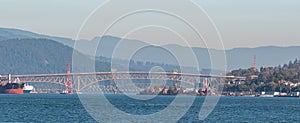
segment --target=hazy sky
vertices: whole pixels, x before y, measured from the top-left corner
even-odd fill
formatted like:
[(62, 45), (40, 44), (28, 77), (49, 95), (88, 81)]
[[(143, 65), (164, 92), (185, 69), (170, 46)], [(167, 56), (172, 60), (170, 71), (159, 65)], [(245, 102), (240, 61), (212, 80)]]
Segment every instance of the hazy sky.
[[(300, 0), (200, 0), (194, 2), (196, 3), (204, 8), (215, 23), (223, 38), (224, 44), (226, 49), (229, 49), (237, 47), (254, 47), (271, 45), (280, 46), (300, 46), (300, 13)], [(16, 28), (54, 36), (61, 36), (75, 39), (81, 25), (91, 12), (105, 0), (0, 0), (0, 27)], [(173, 42), (174, 38), (150, 38), (142, 34), (140, 30), (128, 37), (146, 41), (152, 40), (151, 42), (162, 44), (168, 44), (175, 43), (185, 45), (178, 42)], [(108, 13), (129, 7), (136, 3), (132, 2), (127, 5), (112, 7)], [(94, 35), (87, 34), (83, 37), (92, 39)], [(165, 4), (171, 7), (173, 3), (162, 2), (161, 4)], [(166, 33), (166, 35), (170, 32), (164, 31), (157, 31), (161, 34)], [(118, 31), (111, 34), (119, 36)], [(152, 30), (144, 31), (155, 33), (152, 27)], [(185, 5), (180, 8), (175, 9), (185, 9)], [(134, 20), (131, 24), (135, 24)], [(154, 37), (158, 36), (150, 35)]]

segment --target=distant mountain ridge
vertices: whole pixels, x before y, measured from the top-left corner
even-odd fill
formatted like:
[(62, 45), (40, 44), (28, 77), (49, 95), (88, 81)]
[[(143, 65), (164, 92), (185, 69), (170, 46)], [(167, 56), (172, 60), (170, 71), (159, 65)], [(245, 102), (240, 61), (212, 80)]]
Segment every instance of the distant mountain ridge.
[(49, 36), (41, 34), (39, 34), (28, 31), (18, 29), (8, 28), (0, 28), (0, 41), (8, 40), (13, 39), (46, 39), (53, 40), (68, 46), (71, 47), (75, 46), (74, 45), (74, 40), (67, 38), (57, 37), (53, 36)]
[[(135, 60), (148, 61), (167, 64), (179, 64), (174, 60), (170, 60), (169, 58), (171, 54), (167, 52), (163, 52), (163, 49), (170, 49), (183, 59), (186, 64), (194, 64), (190, 61), (194, 57), (190, 55), (185, 54), (192, 49), (190, 48), (178, 45), (164, 45), (160, 49), (156, 46), (152, 46), (142, 41), (126, 39), (122, 39), (117, 37), (109, 36), (97, 37), (90, 41), (78, 40), (80, 41), (75, 41), (71, 39), (58, 37), (49, 36), (21, 30), (16, 29), (0, 28), (0, 43), (2, 41), (14, 39), (24, 39), (28, 38), (37, 39), (45, 39), (52, 40), (67, 46), (73, 49), (76, 42), (77, 43), (75, 47), (80, 45), (80, 49), (75, 49), (84, 54), (92, 55), (97, 54), (95, 55), (109, 58), (113, 57), (114, 53), (114, 49), (119, 49), (118, 44), (122, 43), (126, 45), (127, 50), (133, 49), (139, 46), (149, 46), (146, 48), (142, 48), (131, 58)], [(248, 48), (237, 48), (226, 50), (227, 70), (231, 70), (241, 68), (248, 68), (253, 66), (253, 58), (255, 54), (257, 58), (257, 67), (264, 66), (273, 66), (282, 65), (290, 60), (300, 59), (300, 46), (283, 47), (271, 46), (264, 46), (266, 47)], [(192, 50), (195, 53), (197, 61), (199, 61), (199, 65), (200, 69), (210, 68), (211, 64), (209, 54), (219, 54), (225, 51), (212, 49), (210, 49), (193, 47)], [(120, 55), (120, 59), (128, 59), (128, 57)]]
[[(111, 69), (110, 63), (111, 59), (103, 57), (97, 57), (95, 60), (91, 57), (83, 54), (67, 46), (57, 42), (53, 40), (45, 39), (13, 39), (1, 41), (0, 46), (0, 71), (0, 75), (11, 74), (49, 74), (66, 73), (67, 65), (69, 60), (72, 60), (72, 57), (74, 57), (74, 54), (79, 61), (76, 60), (71, 61), (72, 72), (91, 72), (98, 71), (96, 72), (110, 71)], [(151, 63), (149, 62), (145, 63), (137, 61), (131, 61), (129, 68), (132, 71), (149, 71), (152, 67), (157, 66), (162, 66), (165, 70), (170, 71), (175, 68), (177, 68), (177, 66), (168, 65), (164, 64)], [(124, 68), (124, 64), (126, 61), (117, 59), (117, 64), (113, 65), (119, 68)], [(74, 67), (72, 63), (76, 63)], [(85, 60), (81, 62), (80, 60)], [(90, 69), (86, 69), (89, 67)]]

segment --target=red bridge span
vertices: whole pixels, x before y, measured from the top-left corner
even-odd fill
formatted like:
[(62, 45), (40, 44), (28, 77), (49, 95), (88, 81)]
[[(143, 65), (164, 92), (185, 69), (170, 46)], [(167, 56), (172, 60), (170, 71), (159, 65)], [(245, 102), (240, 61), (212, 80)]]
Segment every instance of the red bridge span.
[(52, 83), (61, 85), (65, 86), (66, 90), (70, 93), (76, 92), (77, 93), (82, 92), (90, 86), (94, 85), (101, 82), (110, 81), (112, 86), (121, 89), (127, 87), (131, 87), (136, 85), (131, 82), (120, 82), (123, 80), (153, 80), (174, 81), (177, 86), (182, 86), (195, 87), (195, 84), (202, 82), (204, 80), (211, 80), (213, 79), (217, 81), (224, 80), (238, 80), (242, 81), (246, 79), (245, 77), (233, 76), (212, 75), (204, 74), (176, 73), (178, 72), (100, 72), (78, 73), (72, 73), (68, 72), (63, 74), (43, 74), (21, 75), (15, 75), (1, 76), (1, 80), (13, 81), (18, 80), (19, 82), (28, 83), (28, 82), (33, 83)]

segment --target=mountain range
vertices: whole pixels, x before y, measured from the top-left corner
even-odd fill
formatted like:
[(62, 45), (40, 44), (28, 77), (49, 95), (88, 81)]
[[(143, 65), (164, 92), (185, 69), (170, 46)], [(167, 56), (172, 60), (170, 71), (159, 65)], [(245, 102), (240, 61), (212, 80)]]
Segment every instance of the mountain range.
[[(195, 47), (188, 47), (172, 44), (160, 46), (154, 46), (139, 40), (123, 39), (118, 37), (110, 36), (96, 37), (91, 40), (75, 40), (67, 38), (51, 36), (45, 35), (23, 30), (7, 28), (0, 28), (0, 55), (2, 59), (0, 61), (0, 66), (2, 70), (2, 73), (16, 73), (20, 74), (25, 73), (37, 73), (41, 72), (46, 73), (65, 72), (65, 66), (69, 58), (71, 58), (73, 50), (79, 53), (83, 56), (91, 56), (96, 55), (99, 62), (98, 67), (102, 65), (109, 64), (111, 58), (121, 59), (127, 61), (132, 60), (144, 62), (155, 63), (172, 66), (172, 67), (184, 65), (187, 66), (194, 67), (197, 59), (200, 69), (210, 69), (211, 64), (210, 55), (213, 54), (226, 54), (226, 60), (227, 66), (226, 70), (231, 70), (235, 69), (252, 67), (254, 63), (254, 55), (256, 55), (257, 63), (257, 67), (264, 66), (275, 66), (284, 64), (291, 60), (299, 59), (300, 46), (283, 47), (271, 46), (252, 48), (238, 48), (222, 51), (223, 50), (210, 49)], [(29, 68), (21, 66), (30, 66)], [(140, 49), (136, 51), (137, 48), (141, 48)]]

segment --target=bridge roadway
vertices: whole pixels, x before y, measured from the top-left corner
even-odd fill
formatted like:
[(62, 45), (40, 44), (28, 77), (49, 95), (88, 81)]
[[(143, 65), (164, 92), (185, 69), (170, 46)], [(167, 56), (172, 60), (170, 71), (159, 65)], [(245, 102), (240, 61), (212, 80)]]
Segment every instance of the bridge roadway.
[(211, 78), (220, 79), (243, 80), (247, 79), (245, 77), (231, 76), (214, 75), (202, 74), (180, 73), (172, 72), (91, 72), (87, 73), (73, 73), (51, 74), (40, 74), (20, 75), (16, 75), (0, 76), (1, 80), (5, 81), (10, 81), (12, 82), (17, 80), (20, 82), (45, 82), (57, 84), (64, 85), (69, 92), (69, 93), (73, 93), (73, 89), (78, 92), (82, 91), (88, 87), (97, 83), (102, 82), (108, 80), (113, 80), (117, 82), (117, 80), (135, 80), (139, 79), (143, 80), (147, 79), (160, 80), (172, 80), (187, 84), (188, 84), (193, 87), (195, 82), (199, 82), (202, 80), (199, 78)]

